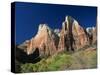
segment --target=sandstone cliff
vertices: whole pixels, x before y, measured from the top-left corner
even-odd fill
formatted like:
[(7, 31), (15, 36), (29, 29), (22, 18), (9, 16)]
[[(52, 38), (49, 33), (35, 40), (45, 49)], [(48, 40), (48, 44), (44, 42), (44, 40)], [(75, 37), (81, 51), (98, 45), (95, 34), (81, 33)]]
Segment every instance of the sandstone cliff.
[(73, 50), (78, 49), (86, 45), (88, 41), (87, 40), (86, 34), (85, 34), (84, 30), (75, 19), (69, 16), (68, 15), (65, 19), (65, 20), (62, 25), (62, 29), (60, 33), (59, 49), (60, 50), (68, 50), (68, 51), (70, 50), (75, 51)]
[(18, 48), (19, 48), (24, 51), (27, 55), (33, 54), (36, 50), (37, 51), (39, 52), (39, 56), (44, 57), (52, 55), (58, 52), (67, 51), (74, 51), (79, 49), (87, 45), (92, 45), (90, 44), (96, 43), (97, 39), (97, 33), (96, 35), (97, 29), (96, 27), (85, 28), (85, 29), (79, 24), (77, 20), (76, 20), (70, 16), (66, 16), (65, 19), (66, 20), (62, 23), (62, 27), (61, 29), (57, 29), (53, 30), (46, 24), (40, 24), (38, 28), (37, 34), (33, 37), (31, 39), (27, 40), (18, 46)]

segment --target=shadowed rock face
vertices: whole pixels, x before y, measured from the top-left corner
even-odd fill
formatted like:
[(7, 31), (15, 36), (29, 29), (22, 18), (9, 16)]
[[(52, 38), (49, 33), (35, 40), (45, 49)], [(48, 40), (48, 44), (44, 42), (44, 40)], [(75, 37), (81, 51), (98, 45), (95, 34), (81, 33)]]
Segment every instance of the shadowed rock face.
[(15, 56), (17, 60), (18, 61), (22, 63), (35, 63), (40, 61), (41, 59), (39, 56), (39, 52), (38, 48), (31, 54), (29, 55), (25, 54), (27, 53), (22, 50), (24, 49), (21, 49), (16, 46), (16, 55)]
[(18, 48), (23, 50), (23, 53), (24, 51), (27, 55), (28, 56), (29, 56), (33, 54), (38, 51), (38, 57), (46, 57), (54, 54), (58, 52), (65, 51), (63, 50), (70, 51), (76, 51), (74, 50), (79, 49), (96, 41), (97, 40), (96, 37), (96, 28), (92, 29), (92, 31), (90, 34), (87, 29), (83, 29), (75, 19), (69, 16), (68, 15), (65, 19), (65, 20), (62, 24), (62, 29), (57, 29), (53, 30), (50, 28), (49, 28), (47, 24), (40, 24), (38, 30), (37, 34), (32, 38), (29, 40), (27, 40), (23, 43), (18, 46)]
[(69, 50), (67, 51), (71, 50), (74, 51), (76, 49), (83, 47), (85, 44), (86, 46), (87, 40), (87, 38), (83, 28), (80, 26), (76, 20), (69, 16), (68, 15), (63, 23), (62, 28), (60, 35), (59, 48), (59, 50)]
[(97, 43), (97, 31), (96, 27), (90, 27), (86, 28), (87, 35), (88, 37), (87, 36), (88, 40), (88, 43), (91, 45), (95, 43)]
[(93, 32), (93, 43), (97, 43), (97, 27), (94, 27)]

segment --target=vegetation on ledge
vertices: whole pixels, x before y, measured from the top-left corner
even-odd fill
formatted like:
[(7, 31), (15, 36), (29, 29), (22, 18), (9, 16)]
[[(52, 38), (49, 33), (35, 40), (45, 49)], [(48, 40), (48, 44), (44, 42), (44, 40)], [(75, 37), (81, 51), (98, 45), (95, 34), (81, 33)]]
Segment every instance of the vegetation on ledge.
[(21, 72), (25, 72), (23, 73), (28, 72), (36, 72), (51, 71), (55, 71), (66, 70), (79, 69), (83, 69), (96, 68), (97, 66), (97, 54), (96, 50), (92, 49), (94, 48), (90, 48), (85, 50), (84, 50), (73, 53), (68, 53), (64, 52), (57, 54), (54, 55), (49, 57), (50, 58), (43, 58), (41, 61), (34, 64), (33, 63), (29, 63), (21, 64), (20, 69), (21, 67)]

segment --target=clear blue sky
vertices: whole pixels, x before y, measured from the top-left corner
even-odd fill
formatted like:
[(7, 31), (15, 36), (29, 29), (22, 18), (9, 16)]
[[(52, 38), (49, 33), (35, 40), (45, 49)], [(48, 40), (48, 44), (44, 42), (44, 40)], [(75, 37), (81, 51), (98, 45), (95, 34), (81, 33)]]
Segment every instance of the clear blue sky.
[(95, 7), (79, 6), (65, 5), (61, 5), (47, 4), (31, 3), (20, 2), (16, 2), (15, 5), (15, 16), (16, 32), (16, 44), (20, 44), (26, 40), (30, 39), (31, 38), (36, 35), (38, 29), (38, 25), (42, 23), (47, 23), (52, 29), (59, 28), (61, 29), (62, 25), (63, 20), (64, 22), (65, 16), (69, 15), (76, 19), (80, 24), (82, 26), (86, 28), (87, 27), (95, 26), (96, 24), (97, 12), (97, 8)]

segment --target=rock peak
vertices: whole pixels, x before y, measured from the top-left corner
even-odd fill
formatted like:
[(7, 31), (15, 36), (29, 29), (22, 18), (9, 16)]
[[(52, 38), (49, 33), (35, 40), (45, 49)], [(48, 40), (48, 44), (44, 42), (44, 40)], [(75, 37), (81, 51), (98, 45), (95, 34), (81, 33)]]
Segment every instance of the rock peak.
[(39, 30), (43, 29), (44, 28), (48, 29), (49, 28), (47, 24), (40, 24), (39, 26)]
[(69, 16), (66, 16), (65, 19), (65, 21), (68, 21), (70, 18), (72, 21), (73, 17)]
[(51, 28), (46, 24), (40, 24), (38, 29), (38, 33), (42, 31), (51, 31)]
[(89, 35), (87, 35), (87, 33), (90, 34), (88, 33), (89, 29), (93, 29), (92, 30), (92, 34), (91, 32), (92, 36), (94, 44), (95, 43), (97, 39), (96, 38), (96, 28), (93, 27), (91, 28), (91, 27), (86, 29), (86, 31), (80, 24), (79, 26), (79, 22), (77, 20), (70, 16), (65, 16), (65, 20), (62, 24), (62, 28), (60, 29), (52, 29), (47, 25), (49, 24), (39, 24), (38, 30), (37, 34), (33, 37), (32, 38), (32, 39), (26, 41), (22, 44), (20, 46), (22, 47), (18, 47), (24, 50), (28, 55), (34, 53), (35, 51), (39, 51), (39, 56), (44, 56), (42, 57), (53, 55), (54, 53), (66, 50), (67, 51), (72, 51), (77, 50), (85, 46), (85, 45), (89, 45), (91, 43), (91, 35)]

